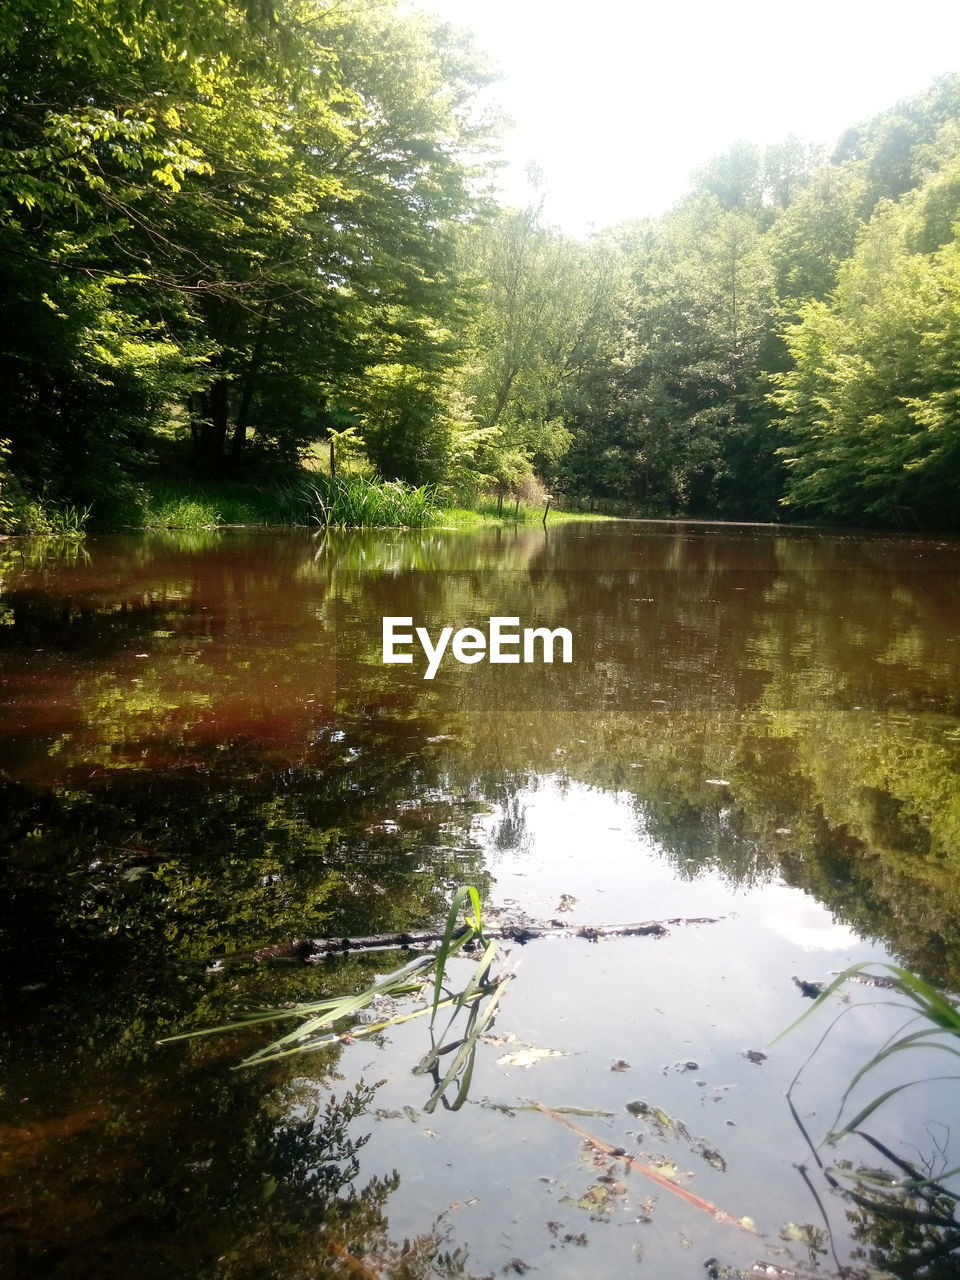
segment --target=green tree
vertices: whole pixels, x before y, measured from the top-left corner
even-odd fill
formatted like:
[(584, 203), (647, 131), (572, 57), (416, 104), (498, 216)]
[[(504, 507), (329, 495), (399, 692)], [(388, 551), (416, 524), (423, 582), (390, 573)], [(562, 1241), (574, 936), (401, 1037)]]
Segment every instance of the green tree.
[[(623, 245), (631, 270), (622, 351), (603, 383), (596, 382), (588, 411), (570, 454), (579, 484), (649, 511), (706, 513), (722, 504), (736, 505), (749, 485), (756, 503), (764, 486), (740, 474), (735, 454), (757, 418), (763, 420), (762, 395), (757, 388), (773, 310), (772, 277), (766, 249), (755, 217), (741, 208), (724, 209), (716, 196), (700, 194), (655, 223), (640, 224), (625, 232)], [(747, 450), (754, 473), (763, 452), (755, 446)]]
[(0, 28), (0, 130), (8, 157), (0, 168), (0, 273), (10, 304), (2, 337), (3, 411), (12, 426), (13, 464), (35, 484), (53, 480), (85, 498), (115, 461), (128, 467), (148, 454), (154, 431), (189, 420), (196, 450), (213, 465), (242, 452), (250, 436), (288, 458), (338, 420), (361, 371), (373, 365), (430, 357), (456, 297), (450, 222), (470, 215), (483, 130), (474, 110), (474, 92), (485, 76), (469, 45), (433, 20), (403, 16), (392, 0), (324, 6), (317, 0), (130, 4), (93, 0), (45, 0), (6, 10)]
[(480, 432), (476, 466), (492, 479), (501, 493), (520, 488), (533, 471), (551, 480), (569, 444), (580, 390), (590, 368), (611, 358), (617, 318), (618, 262), (610, 243), (602, 239), (585, 242), (566, 237), (542, 223), (543, 192), (539, 173), (531, 171), (532, 199), (526, 208), (505, 210), (496, 218), (462, 236), (461, 251), (466, 277), (473, 282), (476, 310), (464, 372), (463, 388)]
[(863, 232), (854, 255), (840, 269), (837, 288), (827, 300), (808, 303), (785, 336), (795, 367), (779, 375), (774, 399), (780, 409), (788, 478), (786, 502), (795, 509), (832, 519), (886, 523), (955, 522), (960, 434), (956, 426), (957, 394), (955, 384), (960, 242), (953, 227), (960, 216), (960, 162), (955, 161), (898, 204), (882, 203)]

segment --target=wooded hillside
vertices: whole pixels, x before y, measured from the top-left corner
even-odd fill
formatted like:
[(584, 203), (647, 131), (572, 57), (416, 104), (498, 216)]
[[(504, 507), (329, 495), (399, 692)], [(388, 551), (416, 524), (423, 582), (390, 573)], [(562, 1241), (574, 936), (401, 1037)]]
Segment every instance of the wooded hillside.
[(206, 475), (276, 475), (351, 427), (359, 465), (390, 479), (439, 484), (461, 502), (484, 489), (518, 493), (536, 477), (571, 503), (603, 502), (621, 512), (956, 527), (960, 453), (960, 76), (847, 131), (832, 152), (792, 139), (765, 151), (739, 142), (693, 178), (690, 194), (667, 214), (576, 240), (544, 225), (538, 174), (526, 209), (498, 209), (487, 196), (497, 126), (477, 106), (490, 73), (467, 39), (426, 16), (408, 17), (390, 0), (7, 0), (0, 18), (0, 524), (17, 530), (26, 502), (89, 505), (98, 524), (123, 523), (146, 477), (185, 467)]

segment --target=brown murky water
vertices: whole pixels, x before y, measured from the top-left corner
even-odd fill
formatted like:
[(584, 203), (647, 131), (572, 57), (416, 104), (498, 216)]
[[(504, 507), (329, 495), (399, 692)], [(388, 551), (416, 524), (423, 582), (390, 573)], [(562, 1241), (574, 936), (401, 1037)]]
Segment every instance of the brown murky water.
[[(871, 1116), (868, 1136), (811, 1153), (831, 1128), (849, 1079), (908, 1018), (878, 989), (859, 985), (774, 1045), (773, 1041), (808, 1005), (794, 979), (822, 983), (852, 962), (893, 959), (936, 983), (960, 990), (960, 543), (758, 528), (624, 523), (507, 531), (314, 535), (265, 531), (91, 539), (83, 547), (8, 545), (0, 550), (0, 757), (4, 846), (0, 946), (5, 1004), (0, 1072), (0, 1266), (13, 1276), (163, 1277), (601, 1275), (702, 1276), (915, 1274), (952, 1265), (949, 1197), (928, 1222), (883, 1216), (876, 1195), (853, 1200), (837, 1162), (941, 1173), (956, 1166), (957, 1093), (937, 1054), (912, 1053), (907, 1076), (920, 1080)], [(443, 919), (454, 887), (473, 882), (493, 909), (576, 925), (712, 917), (715, 923), (669, 924), (662, 938), (546, 939), (507, 949), (516, 974), (477, 1057), (466, 1105), (424, 1112), (431, 1082), (411, 1071), (430, 1043), (421, 1021), (257, 1070), (232, 1069), (270, 1034), (256, 1031), (157, 1047), (160, 1036), (229, 1020), (237, 1010), (351, 990), (404, 960), (396, 951), (335, 957), (316, 965), (256, 962), (252, 951), (283, 940), (419, 928)], [(572, 634), (570, 663), (460, 663), (447, 651), (430, 681), (419, 643), (408, 665), (382, 663), (383, 617), (409, 617), (431, 637), (503, 616)], [(873, 1071), (848, 1108), (905, 1078), (898, 1057)], [(599, 1140), (594, 1144), (533, 1104), (577, 1109), (566, 1119)], [(837, 1024), (786, 1100), (793, 1079), (836, 1013)], [(753, 1223), (756, 1233), (712, 1216), (698, 1200)]]

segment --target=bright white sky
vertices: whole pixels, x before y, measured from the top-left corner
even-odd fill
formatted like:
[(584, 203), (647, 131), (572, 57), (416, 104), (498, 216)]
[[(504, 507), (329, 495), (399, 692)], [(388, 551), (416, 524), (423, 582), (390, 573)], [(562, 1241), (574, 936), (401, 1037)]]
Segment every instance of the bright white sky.
[(504, 75), (493, 92), (516, 123), (504, 149), (511, 162), (503, 181), (505, 197), (512, 203), (526, 203), (524, 168), (533, 159), (542, 167), (548, 189), (547, 220), (575, 234), (628, 218), (662, 212), (683, 194), (692, 171), (740, 138), (766, 145), (794, 134), (809, 141), (833, 143), (844, 128), (928, 86), (939, 75), (960, 69), (960, 2), (954, 0), (715, 0), (474, 0), (417, 0), (417, 7), (432, 10), (454, 25), (470, 29)]

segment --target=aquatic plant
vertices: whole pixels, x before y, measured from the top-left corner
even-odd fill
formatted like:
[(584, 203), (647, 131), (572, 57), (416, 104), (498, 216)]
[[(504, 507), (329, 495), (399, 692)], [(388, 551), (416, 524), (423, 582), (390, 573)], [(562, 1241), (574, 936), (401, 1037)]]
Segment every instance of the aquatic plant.
[[(459, 886), (453, 897), (441, 939), (436, 949), (417, 956), (403, 966), (380, 977), (359, 992), (251, 1012), (236, 1021), (165, 1038), (162, 1043), (251, 1028), (262, 1024), (290, 1019), (298, 1021), (294, 1029), (244, 1058), (238, 1067), (256, 1066), (377, 1034), (389, 1028), (429, 1014), (431, 1047), (414, 1069), (415, 1074), (430, 1074), (435, 1086), (423, 1110), (430, 1113), (442, 1099), (446, 1108), (456, 1110), (467, 1100), (477, 1044), (493, 1018), (512, 974), (491, 977), (491, 968), (500, 944), (484, 935), (479, 894), (473, 885)], [(432, 995), (417, 1008), (366, 1022), (361, 1015), (375, 1003), (411, 996), (425, 996), (432, 984)], [(466, 948), (481, 952), (463, 988), (451, 992), (446, 985), (448, 962)], [(439, 1010), (450, 1009), (450, 1017), (439, 1040), (433, 1033)], [(454, 1025), (465, 1010), (466, 1025), (453, 1034)], [(454, 1055), (442, 1075), (439, 1062), (448, 1053)], [(445, 1098), (446, 1092), (455, 1082), (458, 1088), (452, 1103)], [(461, 913), (469, 903), (469, 909), (461, 921)]]
[[(887, 972), (879, 977), (878, 984), (903, 996), (907, 1002), (893, 1001), (891, 1007), (903, 1009), (912, 1015), (910, 1021), (920, 1018), (923, 1022), (919, 1028), (904, 1034), (903, 1029), (890, 1038), (852, 1077), (841, 1099), (833, 1125), (825, 1140), (833, 1145), (855, 1131), (885, 1103), (904, 1090), (932, 1080), (927, 1076), (903, 1082), (885, 1090), (860, 1108), (852, 1119), (840, 1126), (840, 1119), (853, 1092), (861, 1081), (882, 1062), (908, 1050), (931, 1049), (960, 1058), (960, 1010), (928, 983), (906, 969), (891, 963), (876, 966)], [(778, 1040), (805, 1021), (838, 990), (857, 977), (877, 978), (870, 970), (873, 962), (862, 962), (844, 970), (823, 990), (809, 1009), (779, 1036)], [(815, 1055), (841, 1017), (847, 1012), (846, 1007), (830, 1025), (814, 1050)], [(960, 1080), (960, 1076), (952, 1075), (932, 1079)]]
[[(861, 1127), (892, 1099), (912, 1087), (943, 1081), (960, 1081), (960, 1075), (923, 1075), (902, 1081), (871, 1097), (850, 1119), (840, 1122), (854, 1091), (880, 1064), (912, 1050), (927, 1050), (960, 1058), (960, 1009), (928, 983), (900, 965), (865, 962), (848, 967), (823, 990), (809, 1009), (779, 1036), (779, 1040), (810, 1017), (849, 982), (867, 979), (902, 998), (882, 1002), (911, 1016), (854, 1074), (842, 1095), (832, 1125), (820, 1145), (814, 1144), (793, 1102), (793, 1088), (840, 1021), (854, 1005), (846, 1005), (827, 1028), (795, 1076), (787, 1095), (791, 1113), (828, 1187), (841, 1192), (856, 1208), (848, 1216), (856, 1225), (855, 1236), (875, 1244), (874, 1261), (883, 1262), (895, 1275), (915, 1277), (947, 1274), (936, 1269), (942, 1264), (951, 1267), (960, 1244), (960, 1222), (956, 1219), (960, 1196), (944, 1184), (960, 1172), (960, 1167), (935, 1169), (933, 1160), (920, 1159), (923, 1167), (905, 1159)], [(835, 1146), (851, 1135), (861, 1139), (893, 1168), (879, 1169), (840, 1158), (828, 1167), (819, 1151), (824, 1144)], [(819, 1205), (830, 1236), (830, 1228), (824, 1207), (802, 1165), (800, 1170)], [(938, 1147), (937, 1163), (947, 1164), (946, 1152)], [(884, 971), (879, 975), (870, 971), (874, 967)]]
[(91, 514), (91, 507), (52, 502), (44, 493), (38, 496), (30, 494), (9, 468), (10, 440), (0, 439), (0, 533), (43, 537), (50, 536), (79, 540), (85, 536), (85, 529)]

